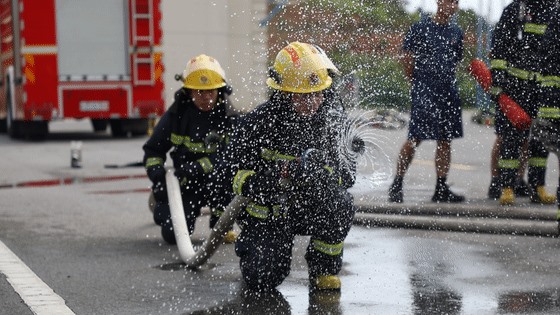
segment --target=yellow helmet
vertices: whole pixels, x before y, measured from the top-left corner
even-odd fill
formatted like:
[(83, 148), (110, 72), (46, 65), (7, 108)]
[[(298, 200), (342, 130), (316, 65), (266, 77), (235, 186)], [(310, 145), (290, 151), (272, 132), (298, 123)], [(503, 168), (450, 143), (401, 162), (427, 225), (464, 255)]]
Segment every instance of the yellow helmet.
[(318, 50), (319, 57), (322, 63), (325, 67), (326, 69), (331, 70), (336, 74), (340, 74), (340, 73), (339, 69), (335, 66), (331, 59), (328, 57), (326, 53), (322, 48), (317, 45), (313, 44), (308, 44), (310, 45), (314, 48)]
[(189, 60), (183, 73), (184, 83), (185, 88), (200, 90), (210, 90), (220, 88), (226, 86), (225, 73), (217, 60), (207, 55), (201, 54)]
[(292, 42), (281, 50), (277, 55), (273, 66), (270, 70), (269, 77), (266, 82), (269, 87), (278, 90), (296, 93), (311, 93), (321, 91), (329, 88), (332, 83), (332, 78), (328, 75), (327, 68), (324, 61), (318, 49), (309, 44), (297, 42)]

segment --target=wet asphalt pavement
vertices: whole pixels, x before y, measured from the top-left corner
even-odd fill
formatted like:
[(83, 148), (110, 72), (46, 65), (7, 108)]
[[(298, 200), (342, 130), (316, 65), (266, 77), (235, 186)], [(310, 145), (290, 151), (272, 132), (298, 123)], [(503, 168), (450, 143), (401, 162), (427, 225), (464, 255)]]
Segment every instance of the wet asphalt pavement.
[[(551, 233), (525, 233), (515, 229), (521, 226), (554, 231), (556, 206), (533, 205), (525, 198), (519, 198), (514, 207), (502, 207), (484, 197), (488, 183), (488, 158), (493, 137), (491, 129), (472, 124), (465, 119), (466, 138), (453, 143), (454, 153), (450, 181), (454, 190), (467, 196), (467, 202), (460, 205), (441, 205), (430, 202), (434, 180), (432, 143), (422, 144), (405, 181), (405, 202), (401, 205), (387, 204), (386, 196), (396, 153), (405, 136), (405, 130), (374, 130), (378, 145), (387, 161), (377, 157), (375, 165), (366, 165), (374, 175), (362, 178), (354, 191), (356, 202), (364, 211), (346, 239), (341, 293), (318, 293), (309, 292), (304, 253), (308, 237), (297, 237), (291, 274), (276, 292), (256, 294), (244, 290), (232, 244), (223, 244), (209, 262), (197, 270), (184, 269), (176, 248), (163, 243), (147, 208), (148, 183), (141, 168), (130, 167), (107, 169), (104, 164), (125, 164), (142, 159), (141, 146), (145, 138), (113, 139), (107, 136), (87, 133), (83, 123), (54, 126), (59, 129), (45, 142), (14, 141), (0, 135), (3, 163), (0, 173), (0, 240), (76, 314), (556, 314), (560, 313), (560, 241)], [(0, 270), (0, 314), (32, 314), (28, 301), (16, 293), (5, 268)], [(70, 169), (70, 140), (84, 140), (83, 169)], [(558, 182), (558, 160), (553, 156), (547, 176), (550, 192)], [(198, 244), (207, 236), (207, 217), (200, 217), (193, 239)], [(448, 228), (458, 222), (438, 226), (438, 222), (458, 218), (461, 229)], [(466, 223), (479, 227), (479, 233), (466, 229)], [(492, 228), (482, 229), (489, 222), (495, 222)], [(0, 250), (0, 269), (5, 259)], [(22, 185), (39, 181), (45, 185)], [(403, 217), (410, 220), (397, 224)], [(423, 220), (425, 225), (412, 225)]]

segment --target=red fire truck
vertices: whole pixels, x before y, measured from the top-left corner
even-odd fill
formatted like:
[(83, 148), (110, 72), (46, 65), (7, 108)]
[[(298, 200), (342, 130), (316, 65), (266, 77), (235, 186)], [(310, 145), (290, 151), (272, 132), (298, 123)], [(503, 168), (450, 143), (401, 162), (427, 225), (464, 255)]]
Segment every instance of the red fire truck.
[(164, 97), (160, 0), (0, 0), (0, 129), (15, 138), (25, 137), (44, 138), (48, 132), (48, 121), (70, 118), (78, 119), (89, 118), (95, 131), (105, 130), (109, 124), (113, 136), (122, 136), (130, 133), (138, 135), (147, 133), (149, 119), (159, 116), (164, 112)]

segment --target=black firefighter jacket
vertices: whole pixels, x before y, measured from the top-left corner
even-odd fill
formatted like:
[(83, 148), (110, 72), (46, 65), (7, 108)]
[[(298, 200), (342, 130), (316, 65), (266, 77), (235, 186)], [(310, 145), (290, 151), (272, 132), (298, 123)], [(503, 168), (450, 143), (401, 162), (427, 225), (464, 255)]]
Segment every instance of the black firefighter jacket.
[(154, 181), (150, 175), (151, 172), (161, 172), (165, 163), (167, 153), (171, 150), (170, 154), (175, 168), (189, 168), (193, 176), (202, 176), (211, 172), (216, 162), (218, 149), (225, 144), (227, 131), (229, 127), (229, 120), (226, 115), (225, 102), (220, 95), (218, 99), (218, 105), (210, 112), (200, 111), (194, 104), (185, 89), (181, 89), (175, 93), (174, 102), (164, 114), (154, 129), (153, 133), (143, 147), (145, 153), (143, 161), (151, 180)]
[(493, 34), (491, 56), (492, 77), (494, 86), (493, 94), (497, 95), (502, 91), (509, 95), (516, 94), (514, 90), (531, 82), (537, 82), (543, 70), (543, 57), (542, 52), (547, 50), (543, 39), (548, 25), (552, 21), (558, 0), (529, 1), (525, 0), (515, 0), (505, 8)]
[[(542, 106), (549, 107), (560, 108), (560, 7), (557, 7), (555, 14), (547, 28), (545, 34), (545, 38), (543, 46), (545, 58), (542, 60), (543, 76), (540, 84), (544, 87), (544, 95), (542, 99)], [(554, 110), (553, 118), (560, 119), (560, 112)]]
[[(233, 194), (254, 198), (254, 213), (249, 213), (255, 217), (266, 218), (268, 210), (272, 210), (280, 201), (276, 199), (279, 195), (280, 175), (279, 164), (299, 158), (309, 149), (319, 150), (326, 157), (325, 162), (339, 186), (344, 189), (351, 187), (354, 183), (354, 167), (343, 161), (339, 152), (339, 135), (342, 127), (340, 123), (340, 110), (330, 104), (327, 97), (318, 112), (311, 117), (302, 117), (293, 110), (292, 105), (281, 93), (276, 93), (269, 100), (242, 118), (237, 125), (226, 155), (227, 164), (232, 177)], [(254, 196), (247, 196), (247, 190), (261, 190), (260, 199)], [(318, 187), (307, 187), (310, 192), (317, 191)], [(260, 185), (264, 187), (247, 187)]]

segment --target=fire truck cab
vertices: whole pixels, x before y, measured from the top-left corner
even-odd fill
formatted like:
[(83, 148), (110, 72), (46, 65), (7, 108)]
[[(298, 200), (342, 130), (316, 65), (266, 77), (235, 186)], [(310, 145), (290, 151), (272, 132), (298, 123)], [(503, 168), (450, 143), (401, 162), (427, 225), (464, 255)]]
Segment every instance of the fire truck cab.
[(159, 116), (165, 111), (164, 96), (160, 0), (0, 0), (0, 130), (15, 138), (43, 138), (47, 135), (49, 121), (67, 119), (91, 119), (94, 131), (104, 131), (110, 124), (112, 136), (139, 135), (147, 133), (149, 119)]

